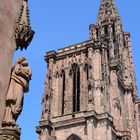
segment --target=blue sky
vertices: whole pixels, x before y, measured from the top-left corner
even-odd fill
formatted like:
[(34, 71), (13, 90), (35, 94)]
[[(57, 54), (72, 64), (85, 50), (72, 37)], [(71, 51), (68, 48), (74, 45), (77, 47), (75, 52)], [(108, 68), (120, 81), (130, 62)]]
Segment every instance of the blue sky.
[[(33, 73), (32, 80), (30, 83), (30, 89), (29, 93), (25, 94), (24, 107), (20, 117), (19, 116), (18, 124), (22, 127), (22, 131), (21, 140), (38, 140), (37, 135), (35, 131), (35, 127), (38, 123), (40, 118), (41, 105), (40, 107), (41, 98), (43, 94), (44, 90), (44, 82), (46, 74), (46, 70), (47, 66), (44, 60), (44, 56), (47, 51), (52, 50), (56, 50), (60, 48), (84, 41), (89, 39), (89, 31), (88, 31), (90, 23), (96, 23), (96, 15), (97, 17), (100, 1), (100, 0), (56, 0), (30, 0), (29, 2), (31, 22), (32, 27), (36, 33), (32, 42), (28, 49), (25, 51), (16, 51), (13, 62), (20, 56), (25, 56), (29, 62), (31, 68)], [(140, 14), (139, 16), (140, 10), (140, 0), (116, 0), (116, 4), (122, 19), (124, 30), (130, 32), (131, 34), (132, 47), (133, 51), (133, 56), (136, 74), (137, 80), (138, 89), (140, 89), (140, 69), (139, 71), (140, 62)]]

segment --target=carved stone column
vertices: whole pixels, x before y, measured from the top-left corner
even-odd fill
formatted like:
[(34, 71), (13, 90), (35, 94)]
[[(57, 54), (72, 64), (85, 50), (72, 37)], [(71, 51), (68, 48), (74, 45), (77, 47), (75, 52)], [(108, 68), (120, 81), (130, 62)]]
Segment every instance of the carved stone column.
[(106, 120), (100, 120), (97, 125), (96, 131), (96, 135), (95, 140), (111, 140), (112, 135), (111, 134), (111, 127), (108, 128), (108, 121)]
[(87, 130), (88, 140), (93, 140), (94, 139), (94, 135), (95, 127), (94, 129), (93, 119), (89, 119), (88, 121), (87, 119)]
[(68, 85), (67, 83), (68, 86), (66, 88), (67, 96), (66, 94), (67, 102), (67, 107), (66, 114), (68, 114), (72, 112), (72, 97), (73, 99), (72, 95), (73, 91), (72, 93), (73, 85), (73, 83), (72, 74), (70, 74), (70, 70), (69, 68), (69, 73), (68, 77), (65, 78), (68, 79)]
[[(80, 97), (80, 110), (82, 110), (82, 111), (86, 108), (87, 104), (86, 103), (84, 94), (85, 94), (84, 90), (86, 90), (84, 88), (83, 79), (85, 79), (85, 76), (84, 71), (82, 65), (80, 68), (81, 77), (80, 75), (80, 81), (82, 81), (80, 85), (81, 94)], [(85, 82), (86, 83), (86, 79)], [(85, 85), (86, 85), (87, 84), (85, 84)]]
[[(71, 110), (69, 112), (70, 107), (69, 109), (69, 94), (68, 93), (72, 92), (70, 91), (71, 89), (71, 84), (70, 86), (71, 80), (71, 78), (69, 74), (69, 68), (66, 68), (65, 75), (66, 73), (66, 78), (65, 85), (66, 83), (65, 95), (64, 100), (65, 104), (64, 113), (65, 114), (69, 113)], [(67, 94), (66, 95), (66, 93), (67, 93)]]
[[(55, 95), (53, 95), (53, 102), (54, 108), (53, 109), (54, 113), (53, 114), (55, 117), (58, 116), (61, 111), (60, 112), (60, 107), (59, 102), (60, 104), (59, 97), (60, 91), (59, 90), (60, 86), (60, 82), (58, 81), (60, 81), (59, 77), (60, 79), (59, 75), (55, 75), (57, 76), (52, 80), (56, 81), (53, 83), (55, 88), (54, 87), (54, 91)], [(57, 70), (56, 72), (58, 72)]]
[(101, 95), (102, 97), (101, 88), (101, 57), (100, 50), (98, 49), (94, 51), (93, 58), (94, 62), (93, 60), (93, 77), (95, 81), (95, 89), (94, 93), (95, 97), (94, 95), (95, 99), (94, 97), (95, 101), (94, 99), (95, 103), (95, 109), (97, 113), (101, 112), (102, 111), (101, 106), (101, 97), (102, 99)]
[(4, 127), (6, 128), (2, 128), (0, 131), (0, 140), (20, 140), (20, 136), (21, 132), (20, 134), (20, 128), (16, 128)]
[(111, 126), (112, 125), (108, 124), (107, 129), (107, 136), (108, 140), (112, 140), (112, 133)]

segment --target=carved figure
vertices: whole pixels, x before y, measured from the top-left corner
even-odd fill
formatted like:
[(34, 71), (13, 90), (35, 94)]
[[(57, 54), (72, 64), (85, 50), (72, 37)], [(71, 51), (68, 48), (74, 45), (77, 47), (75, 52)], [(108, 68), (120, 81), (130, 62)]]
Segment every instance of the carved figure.
[(93, 105), (94, 103), (94, 97), (93, 92), (94, 94), (94, 88), (95, 88), (93, 83), (91, 79), (88, 81), (88, 97), (89, 103), (90, 101)]
[(28, 66), (28, 64), (27, 60), (23, 57), (18, 59), (12, 69), (11, 77), (9, 86), (6, 99), (6, 106), (4, 119), (2, 125), (5, 126), (16, 126), (16, 121), (20, 114), (22, 110), (23, 106), (24, 92), (28, 92), (29, 88), (29, 82), (31, 79), (31, 70)]
[(114, 103), (113, 105), (115, 109), (116, 108), (120, 111), (120, 115), (122, 110), (121, 109), (121, 103), (118, 97), (117, 97), (113, 99)]

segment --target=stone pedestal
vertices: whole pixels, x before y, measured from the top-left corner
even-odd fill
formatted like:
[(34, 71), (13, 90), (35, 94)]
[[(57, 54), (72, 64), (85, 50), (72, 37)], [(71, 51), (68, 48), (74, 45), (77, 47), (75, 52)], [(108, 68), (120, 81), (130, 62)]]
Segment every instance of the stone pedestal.
[(1, 128), (0, 131), (0, 140), (20, 140), (20, 136), (21, 132), (20, 134), (20, 128), (16, 128), (4, 127), (5, 128)]

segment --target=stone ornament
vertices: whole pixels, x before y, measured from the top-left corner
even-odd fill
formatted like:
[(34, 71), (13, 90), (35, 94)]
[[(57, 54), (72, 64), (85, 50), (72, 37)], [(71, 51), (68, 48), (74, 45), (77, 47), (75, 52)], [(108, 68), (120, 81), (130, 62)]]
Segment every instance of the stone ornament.
[(23, 0), (23, 6), (22, 4), (20, 15), (17, 23), (16, 24), (14, 35), (15, 41), (16, 39), (17, 49), (21, 48), (19, 49), (23, 50), (24, 49), (22, 48), (27, 49), (28, 46), (31, 42), (34, 35), (34, 31), (31, 29), (29, 15), (28, 4), (28, 0)]
[(0, 130), (0, 140), (20, 140), (20, 133), (21, 135), (20, 130), (19, 128), (10, 128), (8, 127), (6, 128), (7, 127), (3, 128)]
[(120, 112), (121, 115), (121, 109), (122, 111), (121, 107), (121, 103), (118, 97), (117, 97), (113, 99), (114, 102), (113, 107), (118, 109)]
[(4, 135), (2, 139), (0, 137), (0, 140), (17, 140), (12, 136), (10, 136)]
[(31, 80), (31, 76), (32, 72), (31, 73), (31, 68), (28, 67), (28, 63), (26, 59), (23, 57), (18, 59), (12, 69), (11, 75), (10, 82), (7, 94), (6, 101), (6, 107), (5, 112), (4, 119), (2, 123), (3, 127), (13, 127), (17, 126), (16, 123), (16, 121), (20, 114), (22, 110), (23, 106), (24, 92), (28, 92), (29, 88), (29, 81)]

